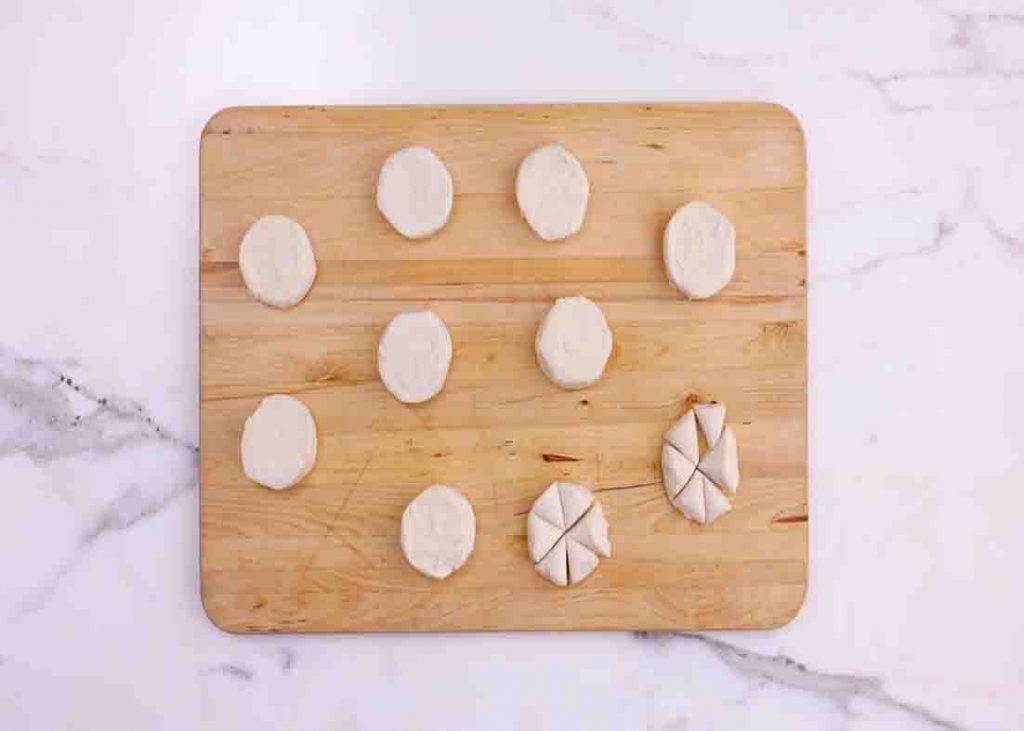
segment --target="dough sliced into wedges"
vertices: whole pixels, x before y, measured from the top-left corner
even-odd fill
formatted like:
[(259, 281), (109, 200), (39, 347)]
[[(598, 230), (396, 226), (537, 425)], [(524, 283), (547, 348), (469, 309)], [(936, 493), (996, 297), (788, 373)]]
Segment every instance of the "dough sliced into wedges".
[(723, 429), (726, 414), (725, 407), (719, 404), (707, 404), (703, 405), (695, 405), (693, 408), (709, 449), (713, 448), (717, 444)]
[(739, 474), (738, 453), (737, 444), (734, 433), (730, 427), (725, 427), (720, 438), (714, 446), (703, 455), (698, 466), (709, 479), (719, 487), (733, 494), (738, 490), (740, 478)]
[(548, 553), (563, 534), (562, 530), (552, 525), (546, 520), (539, 516), (534, 511), (528, 515), (528, 545), (531, 561), (535, 563), (539, 561)]
[(696, 470), (695, 464), (689, 460), (670, 444), (666, 443), (662, 445), (662, 453), (661, 460), (663, 483), (666, 493), (670, 500), (674, 499), (687, 484)]
[(604, 516), (600, 503), (595, 501), (592, 506), (568, 533), (569, 541), (575, 541), (597, 554), (606, 557), (611, 557), (611, 545), (609, 537), (608, 523)]
[(541, 561), (534, 564), (538, 572), (547, 579), (558, 586), (567, 586), (568, 582), (567, 547), (565, 538), (561, 538)]
[(588, 577), (595, 569), (599, 562), (598, 556), (588, 548), (570, 537), (565, 540), (567, 550), (568, 568), (568, 576), (570, 584), (576, 584)]
[(704, 484), (705, 524), (710, 524), (730, 510), (732, 506), (727, 497), (709, 480), (705, 479)]
[(692, 408), (678, 420), (664, 435), (664, 439), (695, 465), (699, 459), (699, 442), (695, 415)]
[(673, 505), (678, 509), (688, 518), (702, 524), (706, 523), (705, 498), (705, 484), (706, 480), (702, 474), (695, 470), (683, 489), (672, 501)]
[(531, 509), (531, 514), (535, 514), (560, 530), (560, 534), (565, 531), (567, 524), (564, 518), (561, 498), (558, 483), (552, 483), (537, 499)]
[(562, 510), (566, 527), (570, 527), (584, 514), (594, 501), (592, 493), (586, 488), (577, 484), (565, 482), (558, 483), (558, 489), (561, 500)]

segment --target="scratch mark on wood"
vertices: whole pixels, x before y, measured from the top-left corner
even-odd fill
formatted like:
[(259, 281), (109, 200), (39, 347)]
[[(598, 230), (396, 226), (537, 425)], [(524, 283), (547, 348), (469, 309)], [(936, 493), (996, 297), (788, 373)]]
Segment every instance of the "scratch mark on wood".
[(541, 456), (544, 462), (550, 463), (555, 462), (577, 462), (581, 461), (580, 458), (553, 453), (542, 453)]
[(661, 484), (661, 480), (655, 481), (631, 484), (628, 485), (614, 486), (603, 488), (597, 488), (592, 491), (595, 492), (604, 492), (626, 490), (647, 487)]

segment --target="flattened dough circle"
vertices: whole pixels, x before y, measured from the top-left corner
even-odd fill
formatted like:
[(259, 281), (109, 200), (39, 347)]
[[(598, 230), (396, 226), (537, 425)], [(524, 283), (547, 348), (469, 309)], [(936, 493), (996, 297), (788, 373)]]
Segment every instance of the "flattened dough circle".
[(711, 205), (700, 201), (694, 201), (677, 209), (665, 229), (663, 240), (663, 256), (668, 278), (674, 287), (689, 299), (705, 299), (711, 297), (727, 285), (733, 276), (735, 268), (735, 229), (729, 220)]
[(599, 306), (584, 297), (559, 298), (548, 312), (538, 330), (535, 341), (535, 351), (539, 366), (551, 381), (564, 389), (580, 389), (591, 385), (600, 379), (612, 351), (613, 335)]
[(475, 518), (472, 506), (459, 490), (445, 485), (434, 485), (424, 490), (406, 506), (401, 522), (401, 546), (404, 556), (411, 566), (424, 575), (434, 579), (443, 579), (463, 566), (473, 551), (475, 540)]
[(303, 479), (314, 468), (317, 452), (317, 435), (315, 422), (309, 410), (301, 401), (286, 395), (272, 395), (263, 399), (259, 406), (246, 420), (241, 438), (241, 459), (244, 472), (249, 479), (270, 489), (281, 490), (291, 487)]
[(452, 357), (452, 343), (449, 332), (441, 318), (431, 311), (423, 310), (400, 313), (391, 320), (385, 329), (378, 344), (378, 371), (384, 385), (398, 400), (407, 403), (420, 403), (431, 399), (441, 391), (446, 380)]
[(242, 240), (239, 251), (239, 267), (245, 286), (256, 300), (277, 308), (286, 309), (298, 304), (307, 294), (315, 279), (317, 267), (313, 249), (307, 234), (299, 223), (287, 217), (278, 215), (268, 215), (260, 218), (249, 227)]
[(545, 241), (555, 241), (566, 238), (578, 232), (582, 226), (586, 213), (589, 195), (589, 182), (585, 171), (580, 161), (561, 145), (555, 144), (537, 148), (527, 155), (519, 165), (516, 181), (516, 195), (521, 214), (537, 235)]
[(441, 159), (430, 149), (418, 146), (400, 149), (387, 158), (380, 171), (377, 188), (377, 205), (382, 214), (401, 235), (410, 239), (420, 239), (428, 237), (440, 230), (446, 223), (451, 213), (453, 196), (453, 185), (451, 176)]

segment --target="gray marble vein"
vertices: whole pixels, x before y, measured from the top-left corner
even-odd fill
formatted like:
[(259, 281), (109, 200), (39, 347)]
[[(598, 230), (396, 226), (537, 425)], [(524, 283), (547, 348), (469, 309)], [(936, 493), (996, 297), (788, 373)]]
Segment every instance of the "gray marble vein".
[(168, 492), (155, 498), (148, 496), (138, 485), (131, 485), (105, 506), (91, 525), (86, 526), (79, 536), (78, 549), (65, 558), (56, 569), (42, 579), (19, 603), (14, 613), (16, 617), (27, 615), (41, 610), (101, 536), (127, 530), (147, 518), (157, 515), (172, 504), (195, 489), (195, 481), (178, 484)]
[(84, 452), (111, 453), (127, 445), (152, 440), (166, 442), (197, 453), (197, 447), (158, 423), (140, 403), (111, 394), (102, 394), (71, 376), (66, 368), (45, 361), (22, 357), (0, 347), (0, 418), (0, 438), (0, 457), (22, 452), (35, 462), (42, 463)]
[(248, 667), (235, 663), (221, 663), (209, 667), (204, 670), (203, 675), (209, 676), (214, 675), (224, 676), (235, 680), (244, 681), (250, 681), (254, 679), (254, 672)]
[(821, 672), (814, 670), (787, 656), (761, 654), (702, 634), (686, 633), (659, 633), (637, 632), (636, 636), (644, 641), (669, 642), (678, 639), (698, 644), (709, 650), (723, 663), (741, 675), (756, 682), (766, 682), (806, 692), (827, 700), (845, 714), (852, 714), (852, 703), (858, 699), (868, 700), (906, 713), (936, 728), (956, 731), (962, 727), (941, 717), (925, 707), (895, 698), (885, 690), (882, 680), (878, 677)]

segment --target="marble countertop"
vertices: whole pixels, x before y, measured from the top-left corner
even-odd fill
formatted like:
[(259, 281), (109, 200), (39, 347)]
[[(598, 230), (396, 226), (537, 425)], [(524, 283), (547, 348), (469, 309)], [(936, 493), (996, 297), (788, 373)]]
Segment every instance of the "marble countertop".
[[(659, 2), (361, 3), (140, 3), (16, 2), (0, 6), (0, 215), (6, 259), (0, 273), (0, 727), (12, 729), (131, 728), (217, 729), (550, 728), (1010, 729), (1024, 727), (1024, 583), (1018, 561), (1024, 550), (1024, 419), (1024, 3), (1007, 1), (820, 3)], [(776, 100), (794, 109), (806, 131), (809, 157), (810, 587), (802, 614), (782, 630), (758, 633), (255, 637), (223, 635), (205, 619), (197, 587), (197, 142), (205, 119), (227, 104), (711, 100)]]

